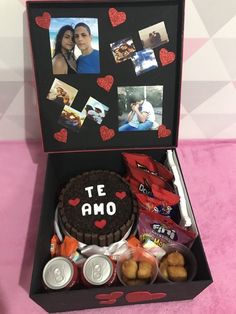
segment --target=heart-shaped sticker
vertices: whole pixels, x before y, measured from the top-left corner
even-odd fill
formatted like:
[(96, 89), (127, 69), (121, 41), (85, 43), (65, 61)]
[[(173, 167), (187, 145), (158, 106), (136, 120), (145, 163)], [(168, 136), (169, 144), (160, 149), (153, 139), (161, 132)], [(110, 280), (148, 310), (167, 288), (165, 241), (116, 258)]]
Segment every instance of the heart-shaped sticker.
[(127, 195), (125, 191), (121, 191), (123, 192), (117, 192), (115, 193), (116, 197), (122, 200), (127, 196), (125, 195)]
[(117, 292), (113, 292), (108, 294), (98, 294), (96, 295), (96, 299), (100, 300), (99, 304), (109, 305), (110, 304), (115, 304), (118, 298), (121, 298), (119, 297), (123, 296), (124, 292), (118, 291)]
[(64, 128), (62, 129), (58, 132), (54, 133), (54, 137), (57, 141), (65, 143), (67, 142), (67, 130)]
[(162, 65), (163, 66), (167, 65), (171, 63), (175, 60), (175, 53), (173, 52), (171, 52), (164, 48), (162, 48), (159, 53), (160, 60)]
[(166, 297), (166, 293), (152, 293), (148, 291), (139, 291), (135, 292), (131, 292), (127, 294), (126, 293), (125, 299), (126, 297), (127, 302), (132, 303), (138, 302), (149, 301), (161, 299), (165, 297)]
[(158, 132), (158, 138), (162, 138), (167, 137), (171, 135), (171, 130), (166, 128), (166, 126), (162, 124), (162, 126), (161, 124), (158, 128), (157, 134)]
[(74, 207), (76, 206), (80, 203), (80, 199), (78, 198), (74, 198), (76, 199), (69, 199), (68, 203), (70, 203), (68, 204)]
[(97, 228), (102, 229), (106, 226), (107, 222), (105, 219), (101, 219), (103, 220), (96, 220), (94, 223), (94, 224)]
[(39, 16), (35, 17), (35, 21), (38, 26), (45, 29), (49, 29), (51, 19), (51, 15), (47, 12), (44, 12), (42, 16)]
[(103, 141), (105, 141), (109, 140), (115, 136), (115, 131), (113, 129), (109, 129), (109, 128), (105, 126), (101, 126), (100, 129), (100, 135)]
[(126, 20), (126, 13), (121, 11), (119, 11), (114, 8), (110, 8), (108, 12), (110, 20), (111, 23), (113, 27), (115, 27), (125, 22)]
[(109, 92), (114, 82), (114, 79), (112, 75), (107, 75), (104, 77), (97, 78), (97, 82), (98, 86), (102, 88), (108, 92)]

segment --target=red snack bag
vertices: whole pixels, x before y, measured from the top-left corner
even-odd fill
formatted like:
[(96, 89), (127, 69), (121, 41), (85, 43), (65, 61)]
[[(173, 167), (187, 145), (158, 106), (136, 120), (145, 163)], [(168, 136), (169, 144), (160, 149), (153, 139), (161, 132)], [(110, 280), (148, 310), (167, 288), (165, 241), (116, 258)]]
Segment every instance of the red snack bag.
[(149, 196), (152, 197), (153, 195), (151, 188), (151, 187), (147, 182), (141, 183), (143, 182), (138, 181), (132, 177), (127, 177), (127, 181), (129, 182), (130, 186), (130, 187), (132, 191), (135, 195), (139, 193), (141, 193)]
[(186, 230), (181, 227), (169, 218), (163, 216), (155, 212), (149, 212), (144, 210), (140, 210), (138, 229), (140, 240), (142, 242), (147, 241), (145, 240), (150, 239), (155, 243), (161, 247), (165, 246), (166, 243), (177, 242), (183, 244), (187, 246), (192, 243), (196, 236), (194, 232)]
[(156, 161), (150, 156), (144, 154), (124, 153), (122, 154), (126, 162), (128, 167), (134, 167), (152, 174), (153, 175), (161, 177), (163, 180), (167, 181), (171, 181), (173, 178), (173, 174), (162, 164)]
[(163, 203), (163, 205), (167, 205), (172, 206), (177, 204), (178, 202), (179, 204), (180, 198), (178, 194), (177, 196), (177, 194), (167, 190), (155, 185), (152, 185), (151, 188), (152, 192), (154, 197), (161, 200)]
[(150, 173), (134, 167), (129, 166), (129, 172), (130, 176), (128, 177), (132, 177), (139, 182), (149, 186), (151, 187), (152, 184), (159, 186), (166, 189), (170, 190), (172, 189), (170, 185), (164, 180), (160, 177), (157, 176)]

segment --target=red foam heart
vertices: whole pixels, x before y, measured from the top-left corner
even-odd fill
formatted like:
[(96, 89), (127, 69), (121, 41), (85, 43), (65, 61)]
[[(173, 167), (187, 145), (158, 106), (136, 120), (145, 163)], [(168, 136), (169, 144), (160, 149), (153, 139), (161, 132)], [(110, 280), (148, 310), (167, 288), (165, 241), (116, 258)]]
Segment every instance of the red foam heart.
[(74, 198), (76, 199), (69, 199), (68, 203), (70, 203), (68, 204), (74, 207), (76, 206), (80, 203), (80, 199), (78, 198)]
[(117, 291), (115, 292), (114, 292), (106, 294), (98, 294), (96, 295), (96, 299), (102, 300), (117, 299), (121, 297), (124, 293), (125, 292)]
[(162, 65), (163, 66), (167, 65), (171, 63), (175, 60), (175, 53), (173, 52), (171, 52), (164, 48), (162, 48), (159, 53), (160, 60)]
[(38, 26), (45, 29), (49, 29), (51, 19), (51, 15), (47, 12), (44, 12), (42, 16), (39, 16), (35, 17), (35, 21)]
[(133, 292), (126, 294), (126, 298), (127, 302), (132, 303), (145, 301), (149, 301), (161, 299), (165, 297), (166, 297), (166, 293), (152, 293), (148, 291), (136, 291), (138, 292)]
[(158, 128), (158, 132), (157, 130), (158, 134), (158, 138), (160, 138), (167, 137), (171, 135), (171, 130), (166, 128), (166, 126), (162, 124), (162, 126), (161, 124)]
[(127, 196), (126, 192), (122, 191), (123, 192), (117, 192), (115, 193), (116, 197), (122, 200), (123, 199)]
[(103, 220), (96, 220), (94, 223), (97, 228), (102, 229), (106, 226), (107, 222), (105, 219), (101, 219)]
[(108, 75), (104, 77), (97, 78), (97, 82), (98, 86), (99, 86), (108, 92), (109, 92), (113, 84), (114, 80), (113, 76), (112, 75)]
[(114, 8), (110, 8), (108, 12), (110, 20), (111, 23), (113, 27), (115, 27), (125, 22), (126, 20), (126, 13), (121, 11), (119, 11)]
[(67, 130), (64, 128), (62, 129), (58, 132), (54, 133), (54, 137), (57, 141), (65, 143), (67, 142)]
[(115, 131), (113, 129), (109, 129), (109, 128), (105, 126), (101, 126), (100, 129), (100, 135), (103, 141), (105, 141), (109, 140), (115, 136)]
[(115, 304), (118, 298), (120, 298), (125, 293), (118, 291), (117, 292), (113, 292), (108, 294), (100, 294), (96, 295), (96, 299), (100, 300), (99, 304), (109, 305), (110, 304)]

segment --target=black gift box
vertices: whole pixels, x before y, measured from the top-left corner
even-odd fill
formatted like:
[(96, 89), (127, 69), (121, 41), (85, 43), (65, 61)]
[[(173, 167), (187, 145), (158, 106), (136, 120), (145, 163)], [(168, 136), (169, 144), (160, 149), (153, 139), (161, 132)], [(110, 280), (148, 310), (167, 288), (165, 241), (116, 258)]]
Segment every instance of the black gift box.
[[(211, 283), (212, 279), (203, 248), (175, 149), (178, 143), (183, 35), (184, 11), (184, 0), (128, 1), (31, 1), (27, 2), (27, 9), (33, 56), (43, 142), (45, 151), (49, 152), (46, 172), (44, 194), (30, 293), (32, 299), (49, 312), (56, 312), (80, 309), (141, 303), (192, 299)], [(110, 287), (94, 287), (87, 289), (81, 286), (76, 286), (70, 290), (50, 291), (44, 289), (42, 281), (42, 271), (45, 264), (50, 259), (49, 244), (54, 231), (54, 217), (60, 191), (70, 178), (86, 171), (98, 169), (111, 170), (125, 175), (125, 169), (121, 153), (125, 151), (130, 151), (148, 154), (158, 161), (167, 163), (167, 149), (171, 149), (186, 200), (188, 213), (192, 220), (193, 229), (198, 235), (191, 249), (197, 259), (198, 269), (194, 281), (174, 284), (155, 282), (154, 284), (135, 287), (125, 287), (118, 283)], [(73, 53), (77, 59), (76, 64), (68, 51), (66, 57), (66, 67), (56, 68), (55, 43), (58, 31), (64, 25), (74, 26), (80, 22), (90, 24), (93, 48), (98, 51), (98, 70), (93, 67), (83, 67), (80, 55), (83, 50), (76, 42)], [(131, 109), (128, 105), (135, 93), (153, 105), (153, 113), (149, 112), (147, 116), (151, 124), (147, 130), (137, 130), (137, 120), (132, 126), (132, 131), (122, 131), (121, 126), (126, 124), (128, 113)], [(112, 303), (99, 299), (100, 294), (113, 295)], [(73, 40), (68, 39), (67, 46), (74, 46)]]

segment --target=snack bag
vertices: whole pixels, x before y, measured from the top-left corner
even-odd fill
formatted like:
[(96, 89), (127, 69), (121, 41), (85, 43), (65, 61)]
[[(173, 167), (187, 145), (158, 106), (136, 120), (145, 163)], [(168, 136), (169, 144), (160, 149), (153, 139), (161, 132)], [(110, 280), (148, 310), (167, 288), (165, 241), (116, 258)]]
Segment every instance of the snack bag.
[(162, 178), (145, 171), (141, 170), (141, 169), (130, 166), (129, 169), (129, 174), (128, 179), (129, 181), (130, 177), (143, 184), (149, 185), (151, 187), (152, 183), (154, 185), (156, 185), (169, 190), (173, 190), (169, 183), (162, 179)]
[(127, 164), (128, 168), (131, 167), (137, 168), (152, 174), (153, 175), (161, 177), (164, 181), (169, 181), (173, 180), (173, 174), (162, 164), (156, 161), (150, 156), (143, 154), (128, 153), (124, 153), (122, 154)]
[(186, 230), (181, 227), (169, 218), (163, 216), (158, 213), (154, 212), (149, 212), (145, 210), (140, 210), (139, 220), (138, 225), (138, 231), (141, 242), (145, 242), (148, 239), (152, 240), (155, 243), (161, 247), (164, 247), (166, 243), (177, 242), (189, 246), (194, 240), (196, 236), (194, 232)]

